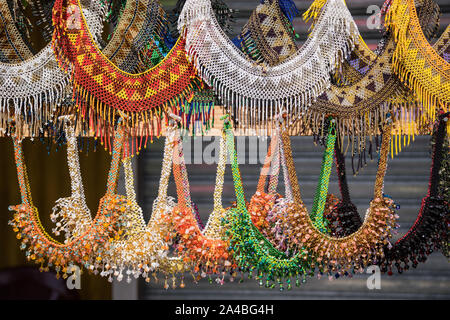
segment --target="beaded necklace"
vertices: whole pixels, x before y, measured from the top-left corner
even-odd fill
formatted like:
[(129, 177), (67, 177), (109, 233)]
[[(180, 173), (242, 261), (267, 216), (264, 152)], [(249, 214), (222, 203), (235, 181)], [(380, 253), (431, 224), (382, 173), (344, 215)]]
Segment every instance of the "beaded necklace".
[(305, 282), (307, 273), (311, 262), (305, 251), (299, 250), (294, 255), (289, 256), (273, 247), (269, 240), (265, 238), (253, 224), (249, 213), (246, 207), (243, 188), (235, 151), (234, 146), (234, 138), (230, 124), (227, 120), (224, 127), (228, 149), (228, 153), (231, 159), (233, 178), (237, 201), (236, 207), (231, 208), (224, 219), (224, 223), (227, 229), (225, 233), (230, 238), (230, 251), (232, 251), (235, 259), (242, 272), (248, 272), (251, 279), (254, 271), (260, 285), (263, 286), (263, 278), (267, 279), (264, 286), (274, 288), (277, 283), (283, 292), (284, 286), (283, 281), (286, 281), (288, 290), (292, 288), (291, 282), (291, 278), (295, 278), (296, 286), (300, 285), (300, 281)]
[[(91, 268), (96, 272), (100, 269), (100, 275), (108, 278), (109, 283), (115, 280), (122, 281), (125, 272), (127, 283), (131, 282), (131, 276), (137, 278), (142, 275), (149, 283), (151, 272), (156, 278), (156, 272), (160, 271), (166, 274), (165, 288), (168, 288), (167, 279), (169, 274), (183, 270), (185, 261), (180, 258), (171, 258), (169, 252), (172, 240), (168, 236), (170, 229), (170, 225), (167, 221), (176, 205), (171, 197), (166, 196), (170, 175), (171, 159), (174, 155), (174, 145), (177, 141), (174, 137), (174, 130), (169, 128), (164, 152), (163, 163), (158, 196), (154, 203), (152, 216), (147, 225), (144, 219), (142, 209), (137, 203), (131, 157), (125, 157), (122, 161), (124, 170), (126, 195), (115, 195), (126, 205), (120, 221), (123, 233), (112, 241), (107, 250), (101, 253)], [(51, 220), (57, 223), (54, 231), (58, 233), (64, 230), (66, 235), (66, 239), (70, 239), (84, 233), (93, 222), (88, 210), (73, 210), (74, 204), (81, 208), (84, 203), (84, 197), (79, 169), (79, 161), (75, 135), (72, 128), (68, 132), (68, 156), (70, 173), (73, 189), (77, 190), (76, 196), (58, 200)], [(119, 135), (128, 136), (123, 127), (119, 127)], [(173, 287), (175, 287), (175, 279), (173, 279)], [(55, 213), (58, 209), (61, 212)], [(181, 286), (185, 286), (182, 281)]]
[[(331, 171), (332, 158), (336, 139), (331, 136), (327, 136), (327, 147), (322, 166), (321, 175), (315, 198), (311, 217), (303, 211), (298, 212), (298, 221), (290, 236), (300, 244), (316, 262), (312, 267), (318, 266), (320, 273), (327, 273), (331, 278), (335, 272), (336, 277), (358, 270), (362, 271), (364, 267), (383, 256), (383, 247), (391, 236), (391, 230), (396, 227), (395, 221), (396, 217), (393, 207), (393, 201), (383, 195), (383, 183), (387, 165), (387, 160), (391, 135), (391, 124), (387, 124), (383, 133), (377, 174), (375, 184), (374, 196), (362, 225), (356, 232), (341, 238), (334, 237), (326, 234), (327, 230), (323, 215), (316, 214), (322, 212), (325, 205), (324, 195), (327, 191), (329, 178)], [(291, 171), (293, 187), (297, 188), (297, 182), (294, 169)], [(296, 215), (296, 209), (291, 209), (290, 216)]]
[[(384, 47), (383, 40), (379, 43), (378, 48), (373, 52), (361, 38), (360, 41), (356, 42), (354, 49), (347, 60), (341, 65), (342, 70), (334, 76), (339, 76), (336, 80), (339, 84), (349, 84), (354, 83), (360, 79), (369, 69), (370, 65), (374, 63), (379, 53), (380, 46)], [(422, 29), (427, 38), (432, 38), (437, 31), (439, 24), (439, 6), (432, 0), (418, 0), (414, 2), (418, 8), (418, 14)], [(385, 14), (386, 7), (386, 3), (385, 3), (380, 13)]]
[(300, 13), (292, 0), (264, 0), (252, 13), (248, 21), (243, 28), (239, 36), (232, 41), (251, 59), (257, 63), (266, 63), (270, 66), (276, 65), (284, 61), (297, 52), (295, 41), (296, 34), (291, 24), (294, 17)]
[[(319, 96), (313, 107), (317, 112), (316, 116), (312, 115), (310, 119), (304, 120), (314, 132), (318, 133), (323, 125), (319, 114), (335, 115), (340, 139), (343, 144), (344, 136), (352, 136), (348, 141), (352, 143), (352, 156), (359, 152), (360, 158), (366, 147), (365, 137), (372, 137), (377, 135), (380, 124), (385, 123), (387, 113), (391, 114), (397, 125), (398, 130), (392, 131), (396, 134), (395, 153), (402, 150), (400, 136), (407, 135), (408, 145), (411, 137), (419, 133), (427, 116), (434, 122), (434, 113), (427, 112), (411, 96), (411, 92), (404, 87), (392, 71), (392, 60), (396, 46), (393, 36), (387, 34), (380, 43), (377, 54), (370, 52), (361, 37), (357, 45), (357, 49), (353, 51), (358, 56), (364, 56), (356, 59), (352, 55), (348, 62), (356, 66), (358, 77), (353, 77), (352, 82), (347, 76), (348, 68), (343, 68), (342, 72), (347, 81), (338, 85), (333, 85)], [(420, 9), (420, 22), (425, 26), (431, 21), (433, 26), (439, 19), (428, 10), (436, 4), (430, 1), (422, 1)]]
[[(395, 121), (394, 136), (391, 153), (401, 152), (402, 147), (414, 140), (415, 134), (428, 134), (430, 130), (430, 124), (434, 121), (435, 113), (430, 109), (426, 110), (418, 100), (414, 98), (413, 92), (405, 87), (392, 72), (392, 58), (396, 48), (394, 36), (388, 33), (380, 43), (376, 54), (372, 60), (370, 53), (371, 51), (359, 42), (349, 59), (344, 64), (341, 73), (345, 79), (338, 85), (334, 85), (317, 99), (316, 105), (319, 109), (324, 108), (331, 114), (339, 114), (338, 121), (338, 128), (341, 144), (345, 135), (351, 136), (348, 141), (351, 146), (352, 159), (359, 151), (359, 160), (357, 170), (362, 166), (362, 153), (365, 157), (366, 144), (364, 137), (369, 137), (372, 143), (372, 137), (377, 135), (379, 125), (387, 113), (392, 114)], [(433, 37), (440, 18), (435, 12), (440, 8), (432, 1), (418, 1), (418, 14), (420, 23), (426, 36)], [(433, 46), (443, 58), (450, 45), (448, 41), (450, 28), (447, 29)], [(367, 122), (367, 116), (361, 117), (367, 108), (372, 115)], [(309, 126), (315, 127), (314, 132), (321, 129), (314, 124), (315, 118), (312, 118)], [(363, 107), (371, 104), (372, 108)], [(359, 112), (360, 116), (352, 114)], [(343, 112), (343, 116), (337, 109)], [(350, 114), (345, 114), (348, 110)], [(339, 148), (344, 149), (343, 145)]]
[(413, 91), (429, 113), (435, 113), (437, 109), (441, 108), (446, 111), (450, 104), (450, 64), (443, 59), (430, 44), (425, 37), (422, 31), (414, 3), (414, 0), (392, 0), (389, 5), (390, 7), (386, 16), (386, 26), (394, 33), (397, 46), (394, 55), (393, 62), (394, 70), (402, 81)]
[[(129, 72), (141, 71), (146, 62), (145, 57), (151, 52), (155, 53), (154, 55), (160, 56), (170, 50), (162, 49), (157, 44), (157, 39), (166, 41), (168, 35), (165, 26), (165, 13), (157, 1), (149, 0), (126, 0), (126, 3), (120, 12), (120, 18), (109, 41), (101, 52), (110, 59), (112, 63), (118, 66), (123, 70)], [(106, 140), (106, 136), (110, 130), (101, 124), (90, 120), (87, 113), (85, 121), (81, 121), (82, 131), (89, 134), (93, 130), (98, 136), (105, 132), (104, 139), (100, 141), (109, 146), (111, 142)], [(131, 139), (131, 154), (136, 153), (142, 146), (142, 138), (144, 135), (140, 133), (138, 126), (130, 130), (132, 135), (136, 136), (140, 135), (141, 139), (138, 143), (137, 139)], [(150, 36), (154, 41), (146, 42)]]
[[(296, 227), (296, 219), (297, 215), (292, 216), (287, 214), (287, 208), (296, 202), (297, 210), (306, 210), (300, 195), (300, 191), (298, 188), (292, 189), (289, 173), (292, 169), (288, 169), (288, 165), (293, 168), (292, 152), (291, 152), (288, 135), (285, 129), (282, 134), (274, 136), (271, 144), (278, 143), (279, 147), (278, 155), (275, 159), (274, 168), (275, 173), (271, 177), (269, 184), (269, 193), (264, 193), (265, 178), (266, 174), (264, 172), (268, 163), (267, 159), (264, 167), (261, 173), (257, 191), (250, 202), (249, 211), (252, 217), (252, 221), (255, 225), (272, 243), (276, 248), (287, 253), (296, 251), (295, 246), (292, 246), (287, 235), (291, 231), (285, 232), (283, 225), (289, 224)], [(319, 190), (326, 190), (322, 193), (325, 198), (325, 205), (319, 208), (316, 204), (323, 201), (322, 197), (316, 197), (312, 217), (317, 217), (320, 215), (329, 216), (335, 204), (337, 204), (337, 198), (333, 195), (327, 194), (328, 186), (328, 179), (321, 179), (321, 186)], [(286, 197), (281, 197), (275, 194), (276, 187), (278, 180), (278, 167), (280, 162), (284, 175), (284, 180)], [(329, 122), (329, 135), (334, 135), (334, 122)], [(327, 231), (333, 234), (333, 230), (327, 225)], [(298, 244), (298, 241), (292, 241)], [(342, 215), (342, 212), (337, 213)]]
[(8, 5), (7, 0), (0, 0), (0, 5), (0, 62), (7, 63), (11, 63), (20, 61), (25, 60), (31, 58), (33, 54), (28, 46), (23, 39), (19, 31), (16, 27)]
[(444, 197), (439, 192), (439, 171), (440, 173), (443, 157), (443, 146), (450, 114), (446, 113), (439, 116), (439, 120), (435, 128), (435, 143), (432, 158), (432, 163), (427, 196), (422, 201), (422, 205), (418, 216), (414, 224), (405, 235), (393, 245), (389, 244), (384, 247), (384, 257), (378, 263), (382, 271), (392, 275), (392, 269), (394, 266), (400, 274), (411, 267), (416, 268), (419, 262), (425, 262), (428, 255), (437, 250), (441, 249), (442, 241), (445, 239), (448, 232), (448, 221), (450, 217), (450, 206), (449, 199)]
[(125, 179), (127, 194), (126, 198), (132, 203), (132, 211), (124, 239), (113, 243), (111, 250), (103, 258), (102, 275), (107, 276), (113, 274), (119, 278), (125, 268), (128, 276), (127, 281), (131, 281), (130, 274), (137, 278), (140, 274), (150, 283), (150, 272), (157, 281), (156, 272), (162, 272), (165, 278), (164, 288), (169, 289), (168, 278), (172, 278), (172, 287), (176, 288), (176, 275), (181, 274), (180, 288), (184, 288), (184, 277), (181, 273), (192, 269), (189, 257), (181, 257), (176, 251), (171, 253), (170, 248), (176, 245), (174, 239), (170, 236), (171, 224), (174, 209), (176, 205), (173, 198), (167, 196), (167, 192), (172, 164), (176, 154), (177, 136), (174, 124), (170, 124), (167, 130), (163, 162), (158, 195), (154, 202), (151, 218), (146, 225), (142, 214), (142, 210), (137, 203), (134, 187), (134, 181), (130, 158), (124, 159)]
[(362, 224), (361, 218), (356, 207), (351, 200), (346, 176), (345, 159), (343, 152), (342, 152), (338, 142), (335, 146), (335, 161), (338, 178), (339, 188), (341, 196), (340, 200), (334, 197), (325, 207), (329, 209), (324, 210), (324, 216), (326, 220), (326, 224), (330, 232), (330, 235), (334, 237), (344, 237), (352, 234), (358, 230)]
[(194, 266), (194, 272), (198, 274), (202, 277), (209, 275), (210, 282), (212, 282), (211, 275), (223, 275), (215, 280), (219, 283), (223, 285), (226, 272), (231, 273), (238, 267), (233, 261), (231, 255), (228, 250), (229, 246), (229, 242), (223, 239), (224, 233), (221, 222), (226, 213), (221, 201), (223, 188), (225, 168), (227, 159), (227, 153), (226, 138), (223, 133), (220, 143), (219, 160), (217, 170), (216, 181), (214, 193), (214, 207), (205, 227), (201, 228), (196, 217), (193, 213), (192, 202), (190, 195), (189, 183), (183, 153), (181, 140), (178, 138), (178, 157), (174, 163), (174, 170), (175, 182), (177, 187), (178, 203), (172, 215), (175, 234), (179, 235), (177, 245), (181, 255), (190, 258)]
[[(57, 0), (53, 12), (53, 18), (55, 25), (55, 30), (53, 38), (53, 47), (62, 68), (67, 71), (72, 68), (70, 74), (74, 90), (74, 96), (81, 115), (89, 117), (89, 124), (91, 128), (97, 127), (95, 134), (102, 136), (104, 132), (100, 132), (100, 126), (105, 128), (114, 123), (116, 112), (120, 111), (131, 119), (126, 125), (133, 127), (138, 126), (142, 122), (140, 134), (147, 137), (160, 132), (162, 115), (170, 106), (178, 113), (178, 106), (189, 98), (195, 85), (200, 84), (197, 80), (193, 65), (187, 60), (184, 48), (185, 40), (180, 38), (163, 60), (156, 66), (142, 73), (136, 74), (130, 74), (120, 69), (102, 53), (93, 41), (83, 14), (79, 10), (79, 0)], [(74, 23), (68, 24), (71, 20), (67, 19), (70, 9), (76, 12)]]
[[(333, 85), (320, 96), (310, 109), (314, 111), (309, 113), (302, 121), (307, 126), (303, 130), (313, 130), (314, 134), (320, 131), (326, 119), (323, 115), (335, 114), (337, 120), (341, 141), (344, 135), (352, 135), (352, 157), (357, 152), (361, 153), (365, 152), (365, 137), (371, 137), (378, 132), (378, 124), (384, 122), (384, 116), (388, 110), (393, 110), (398, 122), (402, 122), (397, 135), (405, 134), (409, 136), (418, 133), (418, 126), (410, 124), (424, 119), (420, 115), (421, 108), (414, 100), (409, 98), (410, 94), (395, 77), (391, 70), (391, 61), (395, 46), (394, 40), (388, 37), (380, 42), (380, 52), (374, 53), (367, 46), (360, 36), (350, 56), (344, 63), (339, 73), (343, 78), (339, 85)], [(283, 37), (283, 42), (278, 36), (276, 41), (270, 41), (271, 37), (256, 31), (264, 28), (260, 20), (267, 21), (269, 29), (279, 29), (289, 31), (289, 27), (280, 20), (281, 13), (276, 3), (271, 3), (268, 9), (266, 5), (260, 5), (249, 22), (253, 32), (247, 32), (240, 37), (246, 40), (242, 49), (249, 57), (258, 62), (264, 62), (263, 56), (272, 66), (281, 63), (289, 56), (293, 54), (292, 50), (296, 45), (293, 37)], [(420, 1), (421, 7), (419, 11), (420, 20), (428, 34), (433, 34), (438, 18), (431, 9), (436, 8), (436, 4), (431, 1)], [(291, 53), (286, 55), (269, 55), (276, 50)], [(396, 149), (402, 149), (398, 138), (399, 143), (395, 145)], [(256, 13), (263, 13), (262, 18)], [(358, 76), (352, 76), (355, 72)]]
[[(186, 39), (186, 50), (206, 83), (214, 88), (224, 106), (230, 109), (237, 125), (242, 128), (266, 128), (267, 121), (277, 115), (284, 104), (288, 106), (289, 122), (307, 109), (312, 102), (330, 83), (329, 73), (350, 50), (357, 36), (356, 27), (347, 8), (342, 0), (330, 0), (325, 3), (317, 0), (311, 7), (311, 12), (316, 10), (317, 17), (315, 26), (304, 46), (288, 60), (274, 67), (258, 66), (235, 47), (231, 40), (224, 34), (215, 17), (209, 0), (187, 0), (179, 19), (179, 30), (183, 32)], [(317, 8), (318, 2), (322, 5)]]
[[(10, 64), (0, 63), (0, 118), (1, 124), (0, 128), (4, 132), (10, 127), (10, 119), (16, 120), (16, 135), (20, 136), (25, 128), (21, 125), (26, 123), (30, 136), (37, 136), (42, 125), (52, 119), (58, 105), (66, 98), (66, 88), (69, 79), (65, 73), (60, 69), (52, 51), (51, 44), (48, 44), (45, 48), (35, 55), (26, 60)], [(100, 17), (86, 9), (87, 17), (94, 30), (99, 31), (102, 26)], [(98, 4), (94, 2), (90, 5), (95, 8)]]
[[(42, 226), (37, 208), (33, 205), (27, 172), (23, 156), (21, 142), (17, 137), (13, 137), (16, 164), (22, 204), (14, 206), (10, 206), (10, 210), (15, 212), (14, 217), (9, 223), (17, 234), (17, 239), (21, 239), (21, 249), (26, 250), (25, 254), (28, 260), (31, 260), (40, 265), (40, 271), (48, 271), (50, 267), (54, 267), (58, 276), (61, 271), (64, 278), (69, 267), (74, 264), (80, 264), (90, 269), (94, 259), (98, 260), (102, 251), (107, 250), (111, 238), (117, 237), (120, 233), (119, 227), (120, 215), (126, 210), (126, 203), (113, 193), (117, 184), (119, 163), (124, 139), (123, 135), (117, 134), (114, 143), (113, 156), (108, 178), (106, 195), (100, 200), (98, 212), (89, 227), (81, 234), (63, 243), (58, 242), (47, 233)], [(74, 210), (84, 210), (75, 206)], [(72, 196), (76, 198), (77, 194)]]
[[(289, 177), (286, 166), (285, 155), (283, 148), (282, 136), (279, 125), (273, 135), (263, 168), (262, 168), (255, 195), (252, 196), (248, 209), (253, 224), (277, 249), (285, 251), (289, 256), (289, 248), (284, 245), (285, 244), (282, 234), (277, 226), (280, 215), (286, 204), (294, 202), (294, 199), (290, 185)], [(279, 178), (280, 165), (283, 171), (286, 197), (283, 197), (276, 192)], [(268, 192), (265, 191), (266, 182), (270, 165), (272, 170), (268, 186)], [(299, 206), (303, 207), (303, 202), (299, 201)]]

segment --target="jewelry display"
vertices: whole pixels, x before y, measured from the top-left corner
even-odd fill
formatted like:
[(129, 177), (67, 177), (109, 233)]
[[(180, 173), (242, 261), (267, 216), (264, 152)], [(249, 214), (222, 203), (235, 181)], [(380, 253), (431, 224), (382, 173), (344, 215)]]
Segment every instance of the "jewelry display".
[[(114, 143), (113, 157), (107, 183), (107, 190), (105, 196), (100, 200), (98, 212), (87, 230), (83, 233), (64, 243), (58, 242), (47, 233), (42, 226), (37, 208), (33, 205), (27, 171), (23, 156), (22, 143), (17, 137), (13, 137), (16, 165), (21, 197), (21, 204), (14, 206), (10, 206), (10, 210), (15, 212), (13, 218), (9, 223), (17, 234), (17, 239), (21, 241), (20, 249), (25, 251), (26, 258), (40, 265), (40, 271), (48, 271), (52, 266), (58, 274), (62, 272), (64, 278), (69, 267), (75, 264), (89, 268), (93, 261), (98, 259), (102, 251), (107, 250), (111, 238), (115, 238), (120, 232), (119, 224), (120, 216), (126, 209), (126, 202), (113, 194), (117, 181), (118, 169), (124, 139), (123, 135), (117, 134)], [(75, 210), (85, 209), (74, 207)], [(76, 198), (77, 194), (71, 197)]]

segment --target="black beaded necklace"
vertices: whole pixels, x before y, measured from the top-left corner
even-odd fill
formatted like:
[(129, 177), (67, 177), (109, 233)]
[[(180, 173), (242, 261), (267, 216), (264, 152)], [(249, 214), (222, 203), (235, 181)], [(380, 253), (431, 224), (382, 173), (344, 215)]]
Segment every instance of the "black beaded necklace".
[(351, 200), (346, 175), (345, 158), (341, 148), (341, 144), (336, 142), (335, 151), (335, 159), (336, 169), (338, 177), (339, 187), (341, 198), (333, 207), (330, 211), (326, 211), (325, 218), (327, 221), (330, 234), (335, 237), (344, 237), (354, 233), (361, 227), (362, 221), (357, 209)]
[(378, 262), (382, 272), (386, 272), (392, 276), (394, 267), (400, 274), (411, 267), (416, 268), (419, 262), (425, 262), (430, 254), (435, 251), (441, 249), (444, 239), (447, 239), (448, 227), (447, 222), (450, 216), (450, 210), (449, 199), (442, 196), (439, 192), (439, 174), (441, 169), (443, 157), (443, 147), (446, 134), (447, 122), (449, 119), (450, 113), (440, 114), (439, 119), (434, 129), (435, 143), (432, 158), (432, 163), (429, 183), (428, 194), (422, 201), (421, 209), (417, 218), (414, 224), (407, 233), (393, 245), (386, 246), (384, 249), (385, 254), (383, 260)]

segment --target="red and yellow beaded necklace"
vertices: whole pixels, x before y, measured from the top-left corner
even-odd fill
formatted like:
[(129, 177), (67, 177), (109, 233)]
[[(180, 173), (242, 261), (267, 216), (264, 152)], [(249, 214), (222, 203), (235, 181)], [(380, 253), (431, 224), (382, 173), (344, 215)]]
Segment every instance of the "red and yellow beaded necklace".
[(53, 20), (55, 27), (53, 37), (53, 47), (61, 68), (70, 73), (73, 86), (74, 97), (80, 114), (89, 119), (89, 128), (95, 128), (95, 136), (102, 136), (109, 133), (108, 127), (115, 124), (115, 116), (118, 111), (126, 115), (129, 120), (127, 125), (140, 130), (139, 135), (152, 136), (160, 133), (163, 114), (168, 108), (172, 108), (174, 113), (179, 113), (178, 106), (191, 99), (195, 87), (200, 84), (194, 67), (188, 60), (185, 53), (185, 40), (180, 38), (171, 50), (161, 62), (152, 68), (144, 72), (136, 74), (131, 74), (122, 70), (106, 57), (95, 43), (86, 23), (86, 19), (80, 9), (79, 0), (56, 0), (53, 11)]

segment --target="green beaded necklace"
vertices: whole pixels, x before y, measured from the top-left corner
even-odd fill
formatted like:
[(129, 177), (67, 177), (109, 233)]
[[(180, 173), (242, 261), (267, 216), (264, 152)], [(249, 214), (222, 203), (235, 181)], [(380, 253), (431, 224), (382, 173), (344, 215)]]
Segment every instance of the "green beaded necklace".
[(335, 125), (334, 120), (330, 120), (330, 124), (326, 141), (326, 148), (324, 151), (321, 170), (313, 204), (312, 211), (310, 215), (312, 221), (315, 227), (319, 229), (320, 231), (325, 233), (329, 233), (327, 225), (326, 220), (323, 215), (325, 207), (328, 191), (332, 165), (333, 165), (334, 153), (336, 140)]
[[(283, 280), (287, 283), (287, 290), (292, 289), (291, 278), (295, 278), (296, 286), (300, 285), (300, 281), (306, 282), (306, 276), (311, 274), (311, 266), (312, 260), (303, 249), (298, 250), (296, 254), (290, 257), (275, 248), (261, 233), (252, 222), (250, 215), (246, 207), (244, 193), (234, 143), (234, 136), (232, 132), (230, 123), (226, 119), (224, 126), (227, 146), (231, 161), (233, 177), (237, 201), (236, 207), (229, 210), (225, 219), (224, 223), (227, 227), (226, 235), (230, 238), (230, 251), (234, 252), (234, 257), (242, 271), (249, 273), (250, 279), (255, 271), (260, 284), (263, 285), (263, 278), (266, 278), (266, 287), (274, 288), (277, 282), (281, 291), (284, 290)], [(323, 212), (328, 186), (327, 176), (329, 178), (330, 174), (321, 174), (321, 178), (318, 189), (320, 194), (315, 198), (315, 216), (321, 216), (319, 212)], [(329, 148), (334, 149), (335, 133), (334, 126), (332, 124), (329, 130), (329, 145), (325, 153), (324, 159), (328, 160), (327, 153)], [(320, 218), (318, 224), (323, 223), (323, 217)]]

